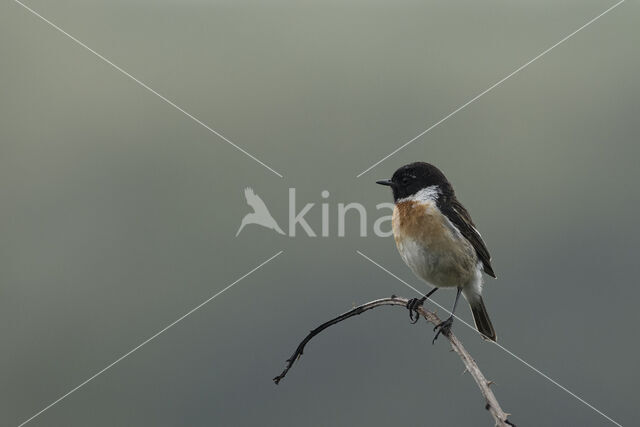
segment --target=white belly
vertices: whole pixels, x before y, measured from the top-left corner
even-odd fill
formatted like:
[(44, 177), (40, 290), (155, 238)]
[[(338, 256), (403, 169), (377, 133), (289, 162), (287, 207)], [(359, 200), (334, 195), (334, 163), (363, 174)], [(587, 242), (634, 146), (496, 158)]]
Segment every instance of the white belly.
[(401, 256), (404, 261), (417, 276), (434, 286), (439, 287), (463, 287), (472, 279), (475, 274), (475, 263), (470, 263), (469, 256), (463, 256), (461, 260), (459, 254), (445, 251), (431, 250), (423, 245), (410, 238), (406, 238), (397, 241), (397, 246)]

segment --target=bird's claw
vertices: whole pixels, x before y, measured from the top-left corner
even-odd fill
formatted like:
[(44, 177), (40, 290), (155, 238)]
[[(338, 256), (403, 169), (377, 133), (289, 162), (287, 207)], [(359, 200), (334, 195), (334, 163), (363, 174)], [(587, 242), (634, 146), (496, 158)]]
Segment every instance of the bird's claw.
[(441, 333), (446, 336), (449, 336), (451, 332), (451, 327), (453, 323), (453, 316), (449, 317), (449, 318), (435, 326), (433, 330), (437, 332), (434, 337), (431, 344), (435, 344), (435, 342), (438, 337)]
[(422, 306), (425, 300), (424, 298), (411, 298), (407, 303), (406, 307), (408, 308), (411, 321), (412, 325), (418, 322), (420, 316), (416, 309)]

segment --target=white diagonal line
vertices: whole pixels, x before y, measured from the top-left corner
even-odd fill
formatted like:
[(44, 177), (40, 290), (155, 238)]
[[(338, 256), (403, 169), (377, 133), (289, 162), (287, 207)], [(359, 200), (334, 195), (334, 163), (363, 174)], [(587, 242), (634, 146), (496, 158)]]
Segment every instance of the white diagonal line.
[(21, 423), (18, 427), (22, 427), (85, 385), (90, 382), (139, 349), (199, 309), (232, 287), (281, 254), (284, 251), (280, 251), (269, 258), (206, 300), (193, 308), (186, 313), (127, 352), (105, 367), (72, 389), (42, 409), (26, 420)]
[[(567, 388), (515, 354), (511, 351), (495, 341), (487, 341), (492, 343), (520, 362), (558, 387), (611, 422), (619, 427), (622, 427), (622, 425)], [(356, 250), (357, 253), (376, 266), (420, 295), (424, 295), (424, 293), (420, 291), (390, 271), (369, 257), (358, 250)], [(459, 317), (454, 315), (455, 318), (478, 334), (480, 334), (475, 327), (471, 325)], [(437, 302), (429, 297), (428, 300), (449, 314), (453, 314)]]
[(18, 0), (12, 0), (17, 4), (21, 6), (34, 15), (90, 52), (150, 92), (157, 96), (168, 104), (188, 117), (238, 150), (281, 178), (284, 176), (241, 147), (236, 144), (226, 137), (172, 101), (161, 94), (102, 55), (78, 39), (61, 28), (51, 21), (41, 15), (37, 12)]
[(426, 129), (366, 169), (356, 176), (357, 179), (387, 159), (403, 149), (460, 111), (516, 74), (579, 32), (590, 25), (603, 16), (624, 2), (626, 0), (621, 0), (568, 35), (513, 71), (468, 101), (460, 106)]

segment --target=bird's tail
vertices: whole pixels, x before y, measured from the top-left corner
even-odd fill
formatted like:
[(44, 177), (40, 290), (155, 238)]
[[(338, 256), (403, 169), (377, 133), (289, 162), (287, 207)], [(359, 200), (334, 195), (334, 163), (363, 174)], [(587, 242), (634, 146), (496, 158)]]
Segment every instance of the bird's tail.
[(472, 312), (475, 324), (478, 331), (483, 334), (485, 338), (492, 341), (496, 341), (496, 334), (484, 304), (481, 296), (478, 295), (469, 302)]

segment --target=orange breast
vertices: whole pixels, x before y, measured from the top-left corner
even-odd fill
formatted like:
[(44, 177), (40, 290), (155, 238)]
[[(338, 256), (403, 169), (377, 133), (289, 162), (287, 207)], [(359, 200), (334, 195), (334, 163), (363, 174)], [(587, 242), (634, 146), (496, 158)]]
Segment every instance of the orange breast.
[(462, 286), (473, 279), (478, 259), (472, 246), (453, 226), (432, 201), (406, 201), (395, 205), (392, 222), (395, 241), (399, 251), (403, 259), (415, 274), (435, 286), (441, 287), (452, 286)]
[(445, 242), (451, 242), (454, 238), (445, 218), (439, 211), (433, 202), (406, 201), (396, 204), (394, 210), (392, 220), (392, 224), (395, 240), (402, 239), (406, 237), (410, 237), (416, 240), (432, 244), (445, 244)]

